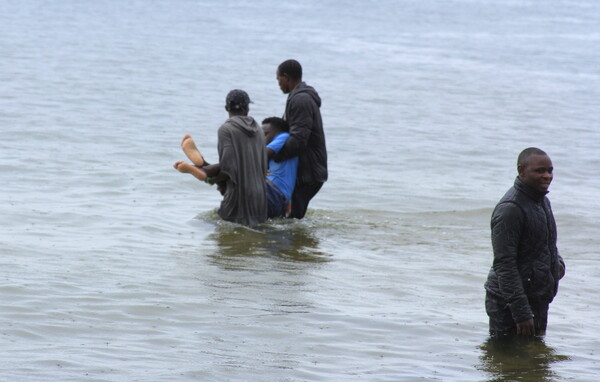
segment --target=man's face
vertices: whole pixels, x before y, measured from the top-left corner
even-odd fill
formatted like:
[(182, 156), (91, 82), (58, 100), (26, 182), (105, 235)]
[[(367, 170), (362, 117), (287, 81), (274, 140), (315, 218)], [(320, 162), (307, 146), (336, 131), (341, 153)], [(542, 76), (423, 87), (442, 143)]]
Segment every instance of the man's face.
[(518, 170), (519, 172), (519, 178), (526, 184), (540, 192), (544, 192), (548, 191), (549, 186), (553, 179), (553, 166), (550, 158), (546, 155), (534, 155), (529, 158), (527, 165), (523, 166), (519, 166)]
[(290, 91), (290, 79), (288, 75), (281, 75), (278, 69), (276, 73), (276, 78), (278, 82), (280, 88), (284, 94), (288, 94)]
[(269, 123), (261, 125), (264, 132), (266, 143), (267, 144), (271, 143), (273, 140), (276, 134), (275, 129), (272, 128), (271, 124), (267, 124)]

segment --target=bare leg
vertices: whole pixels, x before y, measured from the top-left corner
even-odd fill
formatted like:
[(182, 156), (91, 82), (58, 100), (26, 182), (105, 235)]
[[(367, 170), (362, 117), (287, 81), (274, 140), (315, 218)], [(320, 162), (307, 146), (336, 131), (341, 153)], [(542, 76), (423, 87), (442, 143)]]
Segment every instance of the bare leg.
[(190, 135), (186, 134), (182, 139), (181, 146), (183, 151), (193, 164), (200, 167), (205, 164), (203, 157), (197, 148), (194, 141)]
[(179, 161), (175, 163), (173, 167), (177, 170), (182, 173), (187, 173), (191, 174), (199, 180), (201, 181), (205, 181), (207, 177), (206, 173), (201, 169), (191, 164), (187, 163), (183, 161)]

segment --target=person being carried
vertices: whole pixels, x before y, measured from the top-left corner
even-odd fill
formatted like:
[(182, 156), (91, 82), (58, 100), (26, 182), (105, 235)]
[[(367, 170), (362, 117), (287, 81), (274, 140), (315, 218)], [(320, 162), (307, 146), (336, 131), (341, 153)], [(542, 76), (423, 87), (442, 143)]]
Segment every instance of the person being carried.
[(269, 171), (266, 180), (266, 188), (268, 203), (268, 214), (270, 218), (285, 216), (291, 211), (291, 200), (296, 182), (298, 163), (298, 157), (293, 157), (277, 163), (273, 158), (282, 148), (290, 137), (289, 130), (289, 126), (286, 121), (281, 118), (275, 117), (270, 117), (263, 120), (262, 125), (267, 145), (266, 148), (269, 161)]
[[(283, 217), (289, 209), (291, 195), (295, 186), (298, 158), (292, 158), (278, 163), (270, 159), (269, 164), (269, 170), (265, 180), (265, 189), (267, 201), (267, 218)], [(208, 165), (190, 135), (186, 134), (183, 139), (181, 145), (183, 151), (193, 164), (189, 164), (182, 161), (176, 163), (174, 167), (182, 173), (190, 173), (199, 180), (211, 184), (221, 181), (219, 173), (219, 164)], [(267, 156), (271, 158), (280, 150), (289, 136), (289, 127), (283, 119), (276, 117), (269, 117), (262, 122), (262, 128), (265, 135)]]
[(513, 185), (495, 207), (491, 220), (491, 235), (494, 259), (485, 284), (486, 293), (485, 306), (489, 319), (489, 330), (492, 338), (505, 338), (515, 334), (525, 336), (544, 335), (547, 327), (548, 308), (558, 291), (559, 281), (565, 274), (565, 264), (557, 249), (557, 230), (550, 203), (546, 195), (553, 176), (553, 167), (551, 159), (543, 150), (531, 147), (520, 152), (517, 163), (518, 176)]
[(250, 99), (245, 91), (238, 89), (234, 89), (227, 94), (225, 107), (230, 117), (218, 128), (218, 150), (219, 160), (218, 164), (209, 165), (198, 150), (191, 136), (186, 134), (182, 141), (181, 146), (187, 157), (191, 160), (192, 164), (181, 161), (175, 163), (174, 168), (183, 173), (190, 173), (198, 179), (212, 184), (217, 183), (219, 190), (223, 196), (218, 212), (219, 216), (225, 220), (249, 226), (260, 224), (267, 219), (267, 204), (264, 181), (267, 171), (267, 159), (265, 149), (265, 137), (257, 123), (252, 117), (248, 116)]

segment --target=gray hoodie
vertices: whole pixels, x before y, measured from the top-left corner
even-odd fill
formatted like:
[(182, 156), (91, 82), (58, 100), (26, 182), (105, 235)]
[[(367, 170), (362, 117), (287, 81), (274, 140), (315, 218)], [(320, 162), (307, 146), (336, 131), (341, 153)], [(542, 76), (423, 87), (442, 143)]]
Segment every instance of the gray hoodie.
[(226, 186), (226, 190), (218, 212), (223, 219), (233, 222), (249, 226), (263, 223), (267, 218), (267, 203), (265, 191), (265, 178), (267, 171), (267, 157), (265, 147), (265, 139), (263, 131), (252, 117), (244, 116), (235, 116), (228, 119), (218, 130), (218, 150), (220, 170), (229, 176)]

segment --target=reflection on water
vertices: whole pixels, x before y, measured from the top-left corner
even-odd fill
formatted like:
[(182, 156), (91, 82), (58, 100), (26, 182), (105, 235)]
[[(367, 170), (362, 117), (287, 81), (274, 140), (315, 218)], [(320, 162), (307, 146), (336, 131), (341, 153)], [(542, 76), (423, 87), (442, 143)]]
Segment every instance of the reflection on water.
[(307, 226), (304, 222), (281, 220), (275, 220), (254, 228), (251, 228), (220, 221), (214, 232), (207, 237), (207, 241), (215, 243), (215, 252), (209, 255), (215, 263), (226, 268), (237, 268), (238, 259), (256, 256), (274, 256), (279, 258), (302, 262), (322, 263), (330, 260), (328, 256), (319, 249), (319, 241), (313, 227)]
[(558, 362), (569, 360), (568, 356), (556, 354), (554, 349), (546, 345), (542, 338), (535, 338), (531, 339), (515, 337), (511, 339), (489, 339), (480, 347), (483, 353), (480, 357), (481, 363), (477, 368), (490, 374), (488, 382), (522, 381), (527, 382), (547, 382), (556, 381), (557, 375), (553, 372), (551, 365)]

